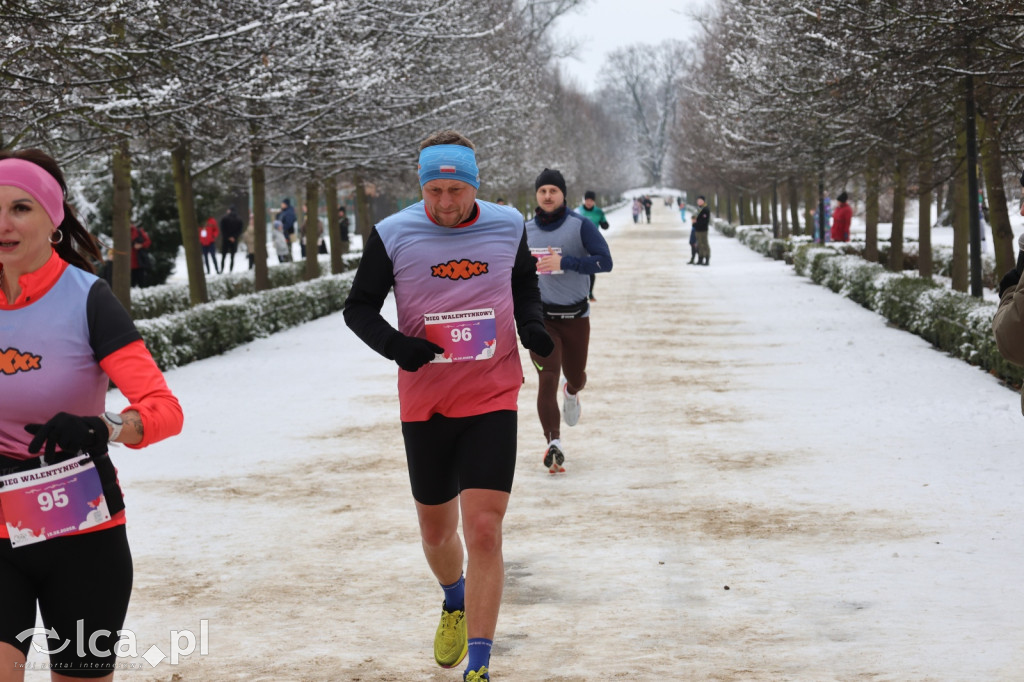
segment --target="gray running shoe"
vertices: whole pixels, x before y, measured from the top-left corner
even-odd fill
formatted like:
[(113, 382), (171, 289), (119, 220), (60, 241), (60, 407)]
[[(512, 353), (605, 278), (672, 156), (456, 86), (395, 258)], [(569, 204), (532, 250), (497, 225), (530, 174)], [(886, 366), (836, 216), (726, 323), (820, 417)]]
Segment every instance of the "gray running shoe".
[(581, 408), (579, 394), (573, 395), (569, 394), (567, 390), (567, 383), (562, 385), (563, 399), (563, 418), (567, 426), (575, 426), (579, 421), (581, 414)]

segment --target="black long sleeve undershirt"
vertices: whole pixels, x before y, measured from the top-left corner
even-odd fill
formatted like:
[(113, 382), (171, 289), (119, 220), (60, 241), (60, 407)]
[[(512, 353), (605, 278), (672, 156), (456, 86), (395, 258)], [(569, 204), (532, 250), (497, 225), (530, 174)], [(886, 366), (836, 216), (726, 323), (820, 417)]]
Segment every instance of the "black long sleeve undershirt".
[[(394, 266), (375, 227), (373, 227), (364, 247), (362, 257), (345, 304), (343, 313), (346, 323), (353, 332), (371, 348), (388, 359), (394, 359), (388, 351), (388, 345), (398, 332), (380, 313), (387, 296), (394, 284)], [(514, 317), (518, 330), (529, 321), (543, 322), (542, 307), (536, 271), (536, 260), (530, 252), (524, 230), (513, 267), (511, 277)]]

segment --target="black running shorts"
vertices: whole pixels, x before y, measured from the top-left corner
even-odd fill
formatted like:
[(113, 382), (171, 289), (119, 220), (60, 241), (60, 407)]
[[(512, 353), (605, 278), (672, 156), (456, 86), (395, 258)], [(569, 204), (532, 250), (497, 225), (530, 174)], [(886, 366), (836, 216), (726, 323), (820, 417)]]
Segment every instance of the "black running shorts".
[[(49, 656), (51, 671), (71, 677), (94, 678), (109, 675), (119, 660), (114, 653), (118, 638), (117, 631), (123, 628), (132, 587), (133, 567), (124, 524), (105, 530), (61, 537), (13, 549), (8, 539), (0, 538), (0, 585), (3, 591), (0, 613), (0, 641), (11, 645), (28, 655), (33, 637), (26, 637), (19, 641), (18, 635), (35, 627), (37, 601), (45, 628), (55, 630), (56, 636), (38, 640), (39, 645), (52, 652)], [(76, 638), (80, 619), (86, 641), (79, 643)], [(91, 637), (101, 629), (110, 633)]]
[(511, 492), (516, 461), (517, 413), (511, 410), (503, 410), (469, 417), (451, 418), (436, 414), (424, 422), (402, 422), (410, 480), (414, 499), (422, 504), (431, 505), (442, 504), (454, 498), (463, 490), (473, 488)]

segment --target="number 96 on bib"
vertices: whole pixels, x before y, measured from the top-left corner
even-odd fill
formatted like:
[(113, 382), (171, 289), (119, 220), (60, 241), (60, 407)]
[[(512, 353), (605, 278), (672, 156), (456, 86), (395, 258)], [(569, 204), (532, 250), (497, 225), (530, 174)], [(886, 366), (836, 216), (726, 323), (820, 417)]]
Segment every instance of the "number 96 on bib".
[(425, 314), (424, 319), (427, 339), (445, 349), (443, 354), (438, 354), (432, 362), (443, 363), (485, 360), (494, 356), (496, 349), (496, 323), (493, 309), (484, 309)]

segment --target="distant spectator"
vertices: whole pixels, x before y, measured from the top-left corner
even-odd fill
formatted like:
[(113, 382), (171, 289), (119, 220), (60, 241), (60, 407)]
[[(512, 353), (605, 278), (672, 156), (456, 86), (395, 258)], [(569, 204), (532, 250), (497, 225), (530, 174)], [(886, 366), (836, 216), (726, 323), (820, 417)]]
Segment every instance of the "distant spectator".
[(273, 234), (272, 236), (276, 254), (280, 263), (291, 262), (291, 251), (287, 236), (285, 235), (281, 221), (275, 220), (273, 223)]
[(289, 245), (289, 253), (295, 230), (295, 226), (297, 221), (297, 217), (294, 209), (291, 205), (290, 199), (286, 198), (281, 202), (281, 210), (274, 218), (282, 223), (283, 231)]
[[(1020, 183), (1022, 187), (1022, 195), (1024, 195), (1024, 172), (1021, 173)], [(1022, 201), (1019, 213), (1022, 216), (1024, 216), (1024, 196), (1022, 196)]]
[[(316, 216), (310, 216), (305, 204), (302, 209), (309, 220), (311, 218), (316, 220), (318, 231), (318, 253), (327, 253), (327, 248), (323, 238), (325, 232), (323, 220)], [(303, 260), (306, 256), (306, 230), (302, 228), (299, 240), (300, 244), (300, 255)]]
[(697, 264), (698, 252), (698, 244), (696, 230), (697, 213), (691, 216), (691, 228), (689, 238), (689, 243), (691, 250), (691, 257), (687, 264), (693, 265)]
[(847, 202), (848, 196), (844, 190), (837, 197), (838, 205), (835, 210), (832, 217), (831, 237), (833, 241), (846, 242), (850, 242), (850, 227), (852, 215), (852, 209)]
[(642, 198), (642, 203), (647, 222), (649, 225), (651, 222), (651, 215), (652, 201), (649, 196), (645, 194)]
[(634, 224), (639, 222), (639, 216), (642, 210), (642, 204), (639, 198), (634, 198), (632, 206), (632, 216)]
[(506, 203), (504, 199), (500, 197), (496, 199), (495, 203), (499, 205), (506, 205)]
[(235, 254), (238, 246), (238, 241), (242, 234), (244, 227), (243, 222), (237, 214), (235, 206), (231, 206), (221, 219), (220, 223), (221, 237), (222, 235), (220, 272), (223, 272), (225, 268), (225, 259), (230, 254), (230, 260), (229, 271), (233, 271)]
[(200, 243), (202, 247), (204, 265), (206, 274), (210, 274), (210, 264), (208, 259), (212, 259), (213, 267), (215, 273), (220, 274), (218, 267), (217, 259), (216, 242), (219, 232), (218, 224), (215, 218), (209, 217), (205, 225), (200, 227), (199, 234)]
[[(1020, 285), (1024, 255), (1024, 233), (1018, 239), (1019, 254), (1016, 266), (1004, 275), (999, 284), (1000, 303), (993, 318), (993, 330), (998, 350), (1005, 360), (1020, 366), (1024, 366), (1024, 289)], [(1024, 413), (1024, 389), (1022, 389), (1022, 413)], [(1020, 211), (1024, 216), (1024, 205)], [(1021, 181), (1024, 183), (1024, 174)]]
[(349, 252), (349, 233), (350, 223), (345, 206), (341, 205), (338, 209), (338, 220), (340, 236), (340, 242), (339, 246), (341, 255)]
[(148, 251), (152, 244), (151, 239), (144, 230), (133, 224), (130, 227), (130, 234), (132, 246), (131, 257), (131, 286), (140, 287), (145, 286), (145, 274), (150, 264), (151, 256)]
[(249, 223), (242, 235), (242, 242), (245, 247), (249, 270), (254, 269), (255, 255), (255, 241), (254, 216), (250, 214), (249, 219)]
[(697, 265), (709, 265), (710, 255), (710, 249), (708, 236), (710, 217), (710, 208), (706, 205), (704, 196), (698, 196), (696, 201), (699, 210), (695, 217), (693, 229), (696, 233), (698, 256)]

